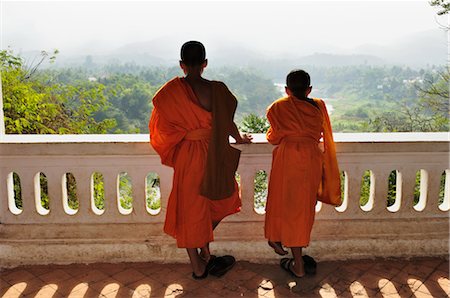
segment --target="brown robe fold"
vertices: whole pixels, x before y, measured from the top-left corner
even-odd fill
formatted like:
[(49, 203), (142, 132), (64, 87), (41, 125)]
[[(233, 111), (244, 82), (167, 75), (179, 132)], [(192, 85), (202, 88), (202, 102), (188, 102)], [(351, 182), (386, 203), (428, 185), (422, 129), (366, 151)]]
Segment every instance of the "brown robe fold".
[(213, 200), (220, 200), (228, 197), (235, 191), (235, 173), (238, 166), (240, 155), (240, 151), (230, 145), (229, 138), (232, 128), (234, 115), (237, 105), (237, 101), (234, 96), (222, 82), (214, 81), (212, 100), (212, 134), (208, 150), (207, 165), (206, 163), (205, 173), (201, 187), (201, 194), (206, 197)]

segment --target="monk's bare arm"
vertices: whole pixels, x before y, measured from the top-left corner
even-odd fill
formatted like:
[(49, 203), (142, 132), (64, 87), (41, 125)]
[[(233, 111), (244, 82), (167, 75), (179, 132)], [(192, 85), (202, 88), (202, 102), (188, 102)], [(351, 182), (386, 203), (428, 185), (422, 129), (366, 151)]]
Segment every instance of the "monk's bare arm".
[(231, 119), (230, 120), (229, 134), (235, 139), (237, 145), (238, 144), (247, 144), (252, 142), (252, 136), (247, 134), (241, 134), (233, 120), (234, 119), (234, 115), (237, 107), (237, 100), (236, 98), (231, 92), (225, 84), (221, 82), (221, 84), (225, 94), (227, 94), (228, 102), (228, 107), (230, 110)]
[(247, 144), (252, 142), (252, 136), (247, 134), (241, 134), (238, 129), (235, 123), (233, 122), (232, 121), (232, 126), (230, 131), (230, 135), (235, 139), (237, 144)]

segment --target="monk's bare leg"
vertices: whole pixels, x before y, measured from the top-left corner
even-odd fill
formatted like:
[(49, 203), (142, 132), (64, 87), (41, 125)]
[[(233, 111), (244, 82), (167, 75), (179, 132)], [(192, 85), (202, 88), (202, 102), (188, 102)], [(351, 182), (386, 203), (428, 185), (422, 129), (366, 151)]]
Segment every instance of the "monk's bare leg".
[(206, 262), (202, 259), (198, 253), (197, 248), (186, 248), (190, 260), (192, 268), (193, 271), (196, 276), (200, 276), (204, 274), (206, 267)]
[[(209, 261), (211, 254), (210, 255), (209, 242), (206, 246), (201, 248), (200, 257), (207, 262)], [(221, 221), (213, 221), (212, 224), (212, 228), (213, 230), (217, 227), (220, 222)]]
[(302, 255), (302, 247), (291, 247), (291, 249), (294, 259), (294, 263), (293, 261), (291, 270), (299, 277), (304, 276), (305, 274), (304, 265)]
[(268, 241), (269, 246), (273, 248), (276, 254), (277, 253), (279, 255), (284, 255), (288, 254), (288, 251), (284, 250), (283, 246), (282, 246), (281, 242), (278, 242)]
[(211, 256), (209, 248), (209, 242), (207, 245), (201, 248), (200, 253), (200, 257), (206, 262), (208, 262)]

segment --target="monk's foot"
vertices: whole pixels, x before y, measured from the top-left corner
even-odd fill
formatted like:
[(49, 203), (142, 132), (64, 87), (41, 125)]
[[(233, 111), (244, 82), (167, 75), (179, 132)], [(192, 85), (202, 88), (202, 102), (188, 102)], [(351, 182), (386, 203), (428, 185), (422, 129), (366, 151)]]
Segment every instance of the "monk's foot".
[(207, 262), (203, 262), (204, 266), (205, 267), (201, 266), (200, 267), (193, 271), (192, 275), (193, 279), (197, 280), (206, 278), (212, 269), (215, 265), (215, 262), (216, 256), (210, 254), (209, 259)]
[(291, 263), (291, 270), (294, 274), (294, 275), (298, 277), (302, 277), (305, 276), (306, 273), (305, 272), (304, 265), (302, 264), (296, 264), (296, 262), (294, 261), (292, 262)]
[(295, 262), (293, 258), (284, 258), (280, 260), (280, 267), (292, 275), (293, 277), (300, 278), (304, 276), (305, 276), (305, 274), (304, 269), (300, 268), (296, 268), (299, 266), (295, 266)]
[(203, 262), (194, 268), (194, 269), (192, 273), (192, 277), (197, 280), (206, 278), (208, 274), (208, 271), (207, 264)]
[(269, 246), (273, 248), (275, 253), (277, 253), (279, 255), (284, 255), (288, 254), (288, 251), (284, 250), (282, 246), (281, 242), (276, 242), (268, 241)]

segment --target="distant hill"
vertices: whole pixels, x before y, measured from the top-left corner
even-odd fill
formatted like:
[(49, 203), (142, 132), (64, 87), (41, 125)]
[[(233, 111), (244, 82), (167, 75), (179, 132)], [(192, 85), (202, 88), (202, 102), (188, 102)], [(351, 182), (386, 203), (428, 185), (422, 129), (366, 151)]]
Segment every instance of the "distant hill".
[(383, 65), (387, 63), (384, 60), (376, 56), (362, 55), (341, 55), (322, 53), (314, 53), (316, 54), (296, 58), (276, 59), (258, 60), (256, 59), (252, 61), (251, 66), (258, 69), (278, 81), (283, 81), (288, 72), (295, 68), (302, 68), (307, 69), (312, 66), (317, 67), (351, 66), (372, 65)]
[[(229, 66), (238, 67), (253, 67), (262, 70), (270, 75), (281, 73), (293, 68), (308, 65), (325, 67), (349, 65), (404, 65), (412, 67), (423, 67), (429, 65), (444, 65), (447, 60), (447, 50), (448, 42), (446, 32), (439, 29), (435, 29), (409, 35), (388, 45), (382, 46), (374, 44), (365, 44), (350, 50), (340, 49), (325, 46), (320, 50), (320, 41), (316, 44), (300, 46), (301, 51), (292, 50), (284, 53), (268, 53), (251, 45), (243, 45), (219, 36), (210, 37), (192, 36), (192, 39), (202, 40), (208, 45), (207, 56), (211, 67)], [(62, 66), (84, 65), (89, 55), (92, 63), (99, 65), (114, 63), (134, 63), (139, 65), (156, 66), (178, 66), (179, 54), (179, 46), (188, 39), (186, 34), (166, 36), (151, 40), (131, 43), (101, 53), (97, 52), (90, 55), (86, 54), (66, 55), (62, 52), (57, 59), (57, 65)], [(36, 57), (37, 53), (23, 53), (26, 57)], [(304, 53), (314, 49), (319, 49), (308, 55)]]
[(302, 65), (328, 66), (333, 66), (356, 65), (381, 65), (387, 63), (384, 60), (374, 55), (355, 54), (349, 55), (340, 55), (325, 53), (315, 53), (315, 54), (298, 58), (296, 62)]
[(422, 67), (428, 65), (442, 65), (447, 63), (447, 59), (449, 42), (445, 31), (440, 29), (435, 29), (409, 35), (409, 36), (398, 40), (387, 46), (382, 46), (370, 44), (363, 45), (354, 49), (353, 53), (358, 54), (372, 55), (380, 57), (390, 64), (397, 64), (406, 65), (414, 67)]
[[(352, 65), (377, 65), (386, 64), (407, 65), (413, 67), (422, 67), (428, 65), (441, 65), (446, 63), (448, 42), (446, 32), (440, 28), (412, 34), (385, 46), (374, 44), (367, 44), (348, 50), (339, 50), (325, 45), (321, 51), (319, 46), (305, 45), (305, 49), (298, 45), (302, 49), (301, 53), (305, 53), (309, 50), (314, 52), (308, 55), (296, 53), (295, 51), (283, 53), (267, 53), (262, 49), (256, 49), (249, 45), (242, 45), (217, 37), (210, 37), (198, 38), (204, 40), (206, 44), (212, 44), (207, 49), (210, 62), (216, 65), (246, 66), (250, 65), (261, 66), (261, 61), (279, 63), (285, 60), (289, 63), (304, 65), (331, 66)], [(179, 46), (186, 40), (185, 36), (168, 36), (153, 40), (129, 44), (111, 52), (111, 56), (134, 57), (136, 63), (145, 55), (157, 57), (169, 64), (177, 63), (179, 55)]]

